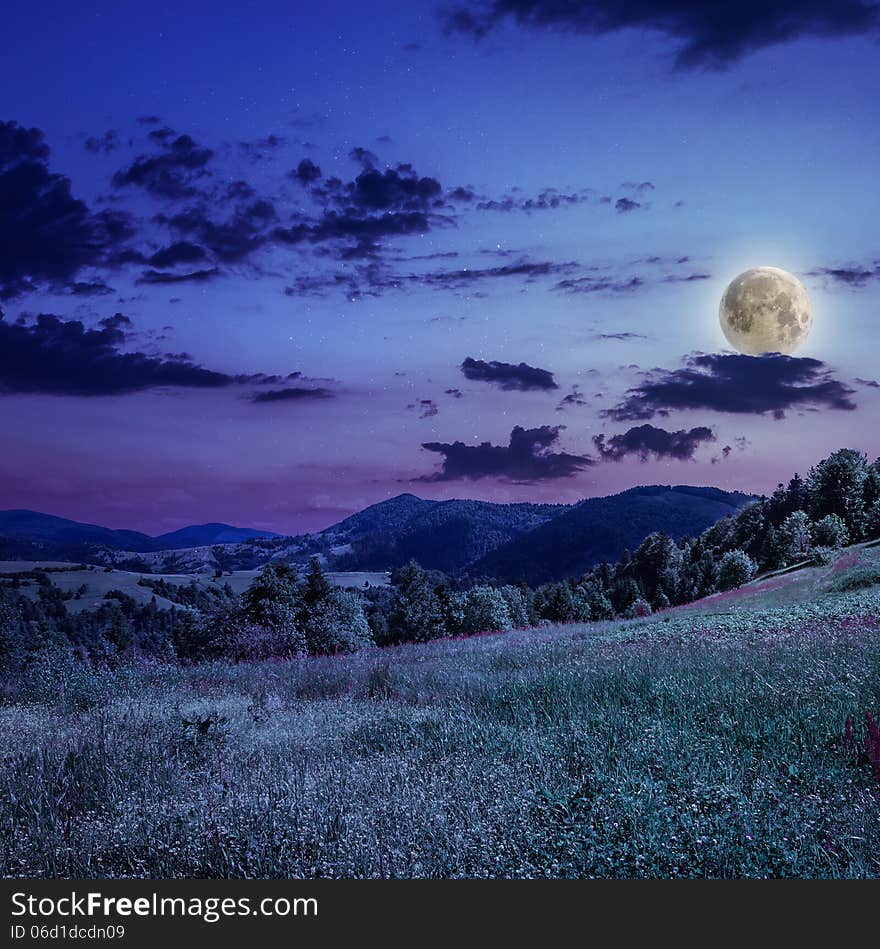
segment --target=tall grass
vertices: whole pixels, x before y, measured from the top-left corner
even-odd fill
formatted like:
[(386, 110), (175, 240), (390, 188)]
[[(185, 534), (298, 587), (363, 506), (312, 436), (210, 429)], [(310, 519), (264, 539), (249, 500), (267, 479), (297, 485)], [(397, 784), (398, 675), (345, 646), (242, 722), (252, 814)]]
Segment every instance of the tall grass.
[(875, 590), (852, 591), (808, 606), (710, 616), (685, 613), (626, 623), (568, 627), (373, 651), (345, 658), (180, 668), (160, 665), (100, 675), (53, 666), (11, 689), (12, 702), (0, 708), (0, 872), (7, 876), (108, 877), (336, 877), (877, 876), (880, 872), (880, 787), (872, 769), (851, 747), (865, 747), (864, 712), (880, 713), (880, 594)]

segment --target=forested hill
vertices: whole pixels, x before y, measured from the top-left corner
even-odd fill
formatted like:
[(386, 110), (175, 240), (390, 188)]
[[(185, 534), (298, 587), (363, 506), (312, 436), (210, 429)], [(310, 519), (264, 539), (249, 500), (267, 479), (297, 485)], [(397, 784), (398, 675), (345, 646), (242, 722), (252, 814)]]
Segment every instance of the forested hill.
[(338, 569), (378, 570), (395, 568), (415, 559), (423, 567), (454, 574), (459, 573), (494, 549), (530, 531), (569, 510), (569, 505), (517, 503), (507, 504), (468, 500), (428, 501), (409, 495), (402, 495), (366, 509), (324, 532), (322, 536), (348, 548), (333, 561)]
[(542, 582), (580, 574), (600, 560), (615, 560), (627, 549), (634, 549), (649, 534), (660, 530), (675, 538), (699, 532), (744, 504), (748, 496), (713, 488), (651, 486), (636, 488), (611, 497), (588, 499), (575, 505), (490, 502), (460, 499), (436, 501), (405, 494), (374, 504), (317, 534), (286, 537), (219, 524), (198, 525), (156, 537), (71, 521), (29, 511), (0, 511), (0, 557), (120, 563), (120, 557), (130, 559), (137, 569), (150, 572), (149, 552), (175, 551), (174, 571), (249, 569), (275, 559), (304, 564), (315, 554), (335, 571), (388, 571), (414, 560), (423, 567), (453, 575)]
[(526, 581), (532, 585), (580, 575), (601, 561), (615, 561), (627, 550), (634, 550), (650, 533), (663, 532), (675, 539), (698, 534), (723, 517), (734, 513), (752, 499), (749, 495), (707, 487), (673, 486), (648, 486), (634, 488), (613, 496), (588, 499), (563, 512), (550, 521), (488, 553), (469, 568), (470, 575), (490, 577), (501, 582)]

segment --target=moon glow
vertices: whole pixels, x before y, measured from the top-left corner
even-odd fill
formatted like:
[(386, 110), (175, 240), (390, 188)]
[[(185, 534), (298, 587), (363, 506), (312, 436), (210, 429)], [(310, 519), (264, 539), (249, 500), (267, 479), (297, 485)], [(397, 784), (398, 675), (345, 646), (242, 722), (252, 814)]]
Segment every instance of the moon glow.
[(801, 346), (811, 329), (813, 317), (811, 301), (804, 286), (795, 276), (779, 268), (762, 266), (746, 270), (731, 281), (722, 295), (719, 311), (721, 327), (729, 343), (742, 354), (758, 355), (774, 352), (790, 355)]

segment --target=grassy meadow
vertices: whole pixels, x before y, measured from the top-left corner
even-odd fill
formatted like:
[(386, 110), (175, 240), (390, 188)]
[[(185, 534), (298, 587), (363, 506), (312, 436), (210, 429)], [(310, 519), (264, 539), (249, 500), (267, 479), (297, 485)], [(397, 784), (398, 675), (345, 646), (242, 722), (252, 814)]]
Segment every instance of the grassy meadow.
[[(866, 746), (865, 711), (880, 715), (880, 589), (875, 568), (852, 560), (797, 575), (796, 603), (784, 583), (753, 586), (642, 620), (554, 627), (363, 652), (350, 657), (182, 667), (158, 664), (101, 673), (75, 663), (39, 667), (23, 682), (5, 684), (6, 703), (0, 708), (0, 873), (6, 877), (875, 877), (880, 875), (880, 781)], [(853, 738), (845, 736), (846, 716), (852, 715)]]

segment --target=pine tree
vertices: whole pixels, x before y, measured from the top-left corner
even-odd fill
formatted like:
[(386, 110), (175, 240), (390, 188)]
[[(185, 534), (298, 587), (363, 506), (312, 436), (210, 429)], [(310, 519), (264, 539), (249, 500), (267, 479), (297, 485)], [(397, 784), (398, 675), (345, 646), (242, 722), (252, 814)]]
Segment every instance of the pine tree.
[(329, 596), (333, 588), (323, 571), (318, 557), (314, 556), (310, 560), (309, 569), (305, 579), (301, 594), (304, 606), (308, 609), (318, 604)]

